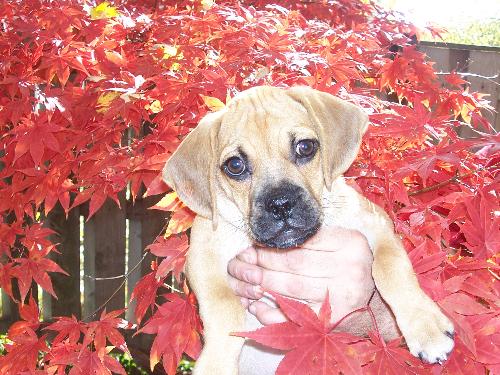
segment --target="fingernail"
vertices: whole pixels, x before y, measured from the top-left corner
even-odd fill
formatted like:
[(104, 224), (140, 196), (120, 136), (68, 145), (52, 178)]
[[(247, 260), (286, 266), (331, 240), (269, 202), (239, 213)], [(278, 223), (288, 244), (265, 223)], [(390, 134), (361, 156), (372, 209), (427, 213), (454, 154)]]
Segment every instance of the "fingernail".
[(250, 306), (248, 308), (249, 312), (255, 315), (256, 313), (256, 306), (253, 305), (255, 304), (250, 304)]
[(264, 292), (261, 286), (259, 285), (255, 285), (254, 288), (254, 292), (256, 296), (256, 297), (261, 298), (264, 294)]

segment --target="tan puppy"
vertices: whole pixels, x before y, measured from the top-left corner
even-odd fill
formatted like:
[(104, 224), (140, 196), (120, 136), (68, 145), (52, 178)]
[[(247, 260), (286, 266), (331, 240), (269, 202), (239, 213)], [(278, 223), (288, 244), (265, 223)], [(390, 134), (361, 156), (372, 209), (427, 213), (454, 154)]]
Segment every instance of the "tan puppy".
[[(190, 208), (198, 214), (193, 225), (186, 269), (189, 282), (199, 301), (200, 314), (204, 324), (205, 344), (194, 371), (198, 375), (239, 374), (272, 374), (280, 358), (279, 354), (253, 347), (242, 338), (230, 336), (230, 332), (256, 328), (246, 317), (245, 311), (228, 284), (227, 263), (241, 250), (255, 243), (284, 249), (301, 245), (323, 226), (336, 225), (360, 231), (367, 239), (373, 252), (372, 273), (378, 292), (389, 306), (412, 354), (427, 362), (433, 363), (445, 361), (453, 347), (453, 326), (436, 305), (420, 288), (410, 262), (399, 238), (394, 234), (393, 225), (385, 212), (345, 184), (342, 175), (355, 158), (368, 122), (367, 115), (359, 108), (330, 95), (307, 87), (294, 87), (286, 90), (272, 87), (256, 87), (243, 92), (235, 97), (224, 110), (207, 115), (186, 138), (167, 163), (163, 173), (164, 179)], [(360, 333), (355, 326), (345, 329)]]

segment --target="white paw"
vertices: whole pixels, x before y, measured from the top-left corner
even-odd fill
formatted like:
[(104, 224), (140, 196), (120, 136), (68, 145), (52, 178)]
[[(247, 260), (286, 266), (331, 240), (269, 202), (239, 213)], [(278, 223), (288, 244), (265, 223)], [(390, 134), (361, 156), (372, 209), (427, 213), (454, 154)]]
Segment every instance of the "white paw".
[(431, 304), (427, 304), (426, 308), (419, 308), (411, 314), (410, 319), (405, 322), (404, 327), (400, 327), (410, 351), (414, 356), (419, 358), (424, 362), (433, 364), (437, 363), (441, 364), (447, 360), (454, 346), (454, 328), (451, 322), (439, 309), (432, 301)]
[(453, 332), (447, 331), (431, 339), (419, 341), (414, 341), (410, 343), (407, 343), (411, 353), (415, 356), (420, 358), (424, 362), (433, 364), (436, 363), (442, 364), (447, 360), (454, 346)]

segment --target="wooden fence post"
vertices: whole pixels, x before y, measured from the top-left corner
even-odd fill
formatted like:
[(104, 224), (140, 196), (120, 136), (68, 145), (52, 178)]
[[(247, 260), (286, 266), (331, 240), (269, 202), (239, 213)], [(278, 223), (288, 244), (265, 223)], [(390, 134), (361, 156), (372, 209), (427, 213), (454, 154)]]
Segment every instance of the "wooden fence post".
[[(164, 227), (167, 222), (166, 217), (166, 213), (158, 210), (147, 210), (162, 198), (158, 196), (153, 196), (142, 199), (137, 199), (134, 204), (129, 203), (127, 207), (127, 216), (129, 220), (129, 259), (128, 257), (129, 270), (140, 262), (147, 246), (153, 243), (154, 239), (161, 234)], [(150, 264), (153, 257), (149, 254), (147, 254), (135, 271), (129, 275), (128, 284), (128, 296), (130, 297), (134, 287), (141, 277), (151, 271)], [(127, 313), (127, 319), (134, 321), (133, 312), (135, 305), (135, 300)]]
[[(109, 311), (123, 308), (125, 295), (124, 289), (125, 259), (126, 233), (126, 226), (123, 194), (120, 194), (121, 210), (112, 200), (108, 199), (93, 217), (85, 223), (84, 230), (84, 296), (83, 317), (89, 317), (97, 308), (105, 307)], [(97, 316), (91, 317), (94, 319), (99, 317), (100, 311)]]
[(45, 319), (57, 316), (69, 316), (74, 315), (78, 318), (81, 318), (80, 267), (80, 226), (79, 222), (80, 216), (79, 207), (72, 209), (68, 214), (67, 219), (63, 208), (58, 204), (49, 214), (45, 222), (46, 226), (57, 232), (52, 236), (51, 241), (55, 243), (59, 243), (58, 248), (60, 254), (53, 252), (50, 258), (69, 274), (69, 276), (57, 273), (51, 274), (52, 283), (57, 296), (57, 300), (45, 291), (43, 298), (43, 315)]
[[(167, 222), (166, 217), (166, 212), (155, 210), (148, 210), (148, 208), (160, 200), (161, 196), (154, 196), (150, 197), (137, 199), (133, 205), (130, 201), (127, 207), (127, 216), (129, 220), (129, 270), (137, 264), (141, 260), (144, 255), (145, 248), (152, 243), (157, 236), (161, 234), (164, 227)], [(134, 355), (134, 359), (138, 356), (142, 358), (148, 352), (152, 342), (152, 335), (141, 334), (134, 337), (130, 336), (127, 341), (131, 350)], [(147, 254), (135, 271), (129, 275), (128, 284), (127, 283), (129, 298), (138, 280), (144, 275), (151, 272), (150, 265), (152, 258), (151, 254)], [(132, 322), (136, 322), (134, 314), (135, 306), (135, 301), (130, 304), (126, 314), (126, 319)], [(147, 359), (143, 364), (147, 367)], [(148, 318), (147, 314), (144, 320)]]

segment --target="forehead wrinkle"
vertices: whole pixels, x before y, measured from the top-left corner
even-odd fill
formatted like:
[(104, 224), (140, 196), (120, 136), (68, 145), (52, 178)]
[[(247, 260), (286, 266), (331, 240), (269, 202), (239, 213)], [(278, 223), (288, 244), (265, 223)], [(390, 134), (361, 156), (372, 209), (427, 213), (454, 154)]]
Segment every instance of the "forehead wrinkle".
[[(294, 131), (298, 127), (304, 126), (307, 121), (303, 116), (307, 116), (307, 111), (299, 104), (290, 99), (285, 95), (280, 95), (276, 92), (255, 91), (250, 94), (236, 98), (228, 105), (226, 114), (223, 119), (222, 132), (226, 136), (221, 145), (225, 155), (236, 154), (239, 146), (246, 153), (250, 161), (261, 164), (274, 159), (278, 154), (281, 158), (290, 159), (291, 133), (298, 134)], [(292, 125), (293, 121), (296, 126), (281, 126), (285, 124)], [(268, 165), (266, 169), (272, 166)]]
[(231, 156), (240, 155), (243, 151), (250, 160), (254, 159), (256, 152), (262, 148), (262, 144), (259, 144), (260, 139), (255, 133), (260, 126), (261, 122), (257, 118), (257, 113), (247, 106), (240, 106), (233, 109), (224, 120), (222, 132), (225, 137), (219, 144), (220, 156), (224, 160)]
[[(255, 113), (256, 117), (262, 117), (267, 118), (271, 117), (282, 118), (288, 118), (290, 115), (288, 109), (292, 109), (294, 111), (306, 112), (305, 108), (280, 92), (271, 89), (271, 90), (264, 89), (262, 90), (254, 90), (239, 97), (235, 97), (235, 100), (229, 104), (228, 110), (236, 114), (240, 112), (248, 114), (249, 113)], [(266, 121), (257, 122), (258, 125), (269, 125)], [(283, 108), (287, 109), (284, 114)]]

